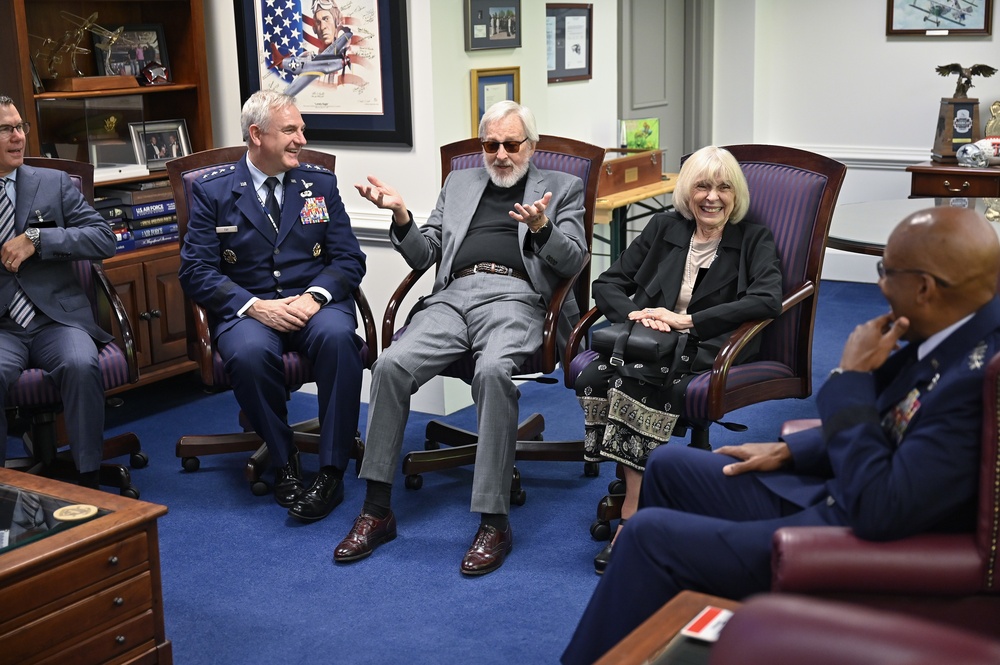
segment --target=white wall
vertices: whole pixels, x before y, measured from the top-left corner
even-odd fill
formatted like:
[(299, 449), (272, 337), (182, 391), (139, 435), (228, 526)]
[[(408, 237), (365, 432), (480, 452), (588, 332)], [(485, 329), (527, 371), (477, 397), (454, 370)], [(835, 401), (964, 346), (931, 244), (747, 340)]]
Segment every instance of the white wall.
[[(434, 207), (441, 184), (439, 146), (471, 136), (471, 69), (519, 66), (520, 70), (520, 100), (535, 112), (540, 132), (571, 137), (604, 146), (616, 146), (617, 62), (606, 55), (617, 53), (617, 3), (605, 1), (593, 3), (594, 42), (592, 80), (548, 85), (545, 64), (545, 3), (538, 0), (522, 0), (522, 48), (466, 52), (463, 46), (463, 0), (408, 0), (407, 19), (414, 143), (413, 148), (353, 147), (312, 142), (310, 146), (337, 154), (337, 172), (346, 208), (357, 230), (387, 232), (389, 217), (358, 196), (352, 185), (371, 173), (398, 188), (418, 223), (424, 222)], [(233, 0), (205, 0), (209, 55), (215, 146), (240, 144), (239, 115), (241, 107)], [(362, 285), (379, 320), (391, 294), (408, 269), (400, 256), (383, 242), (362, 241), (369, 269)], [(434, 384), (414, 401), (414, 408), (430, 412), (446, 412), (470, 403), (466, 386), (444, 393)]]

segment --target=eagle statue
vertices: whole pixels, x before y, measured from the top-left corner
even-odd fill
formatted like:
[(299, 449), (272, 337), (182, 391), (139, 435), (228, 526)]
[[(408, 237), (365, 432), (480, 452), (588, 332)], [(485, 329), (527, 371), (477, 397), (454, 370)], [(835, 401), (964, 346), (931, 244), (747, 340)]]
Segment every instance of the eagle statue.
[(980, 76), (989, 77), (996, 73), (998, 69), (982, 64), (977, 64), (967, 68), (963, 68), (960, 64), (956, 63), (936, 67), (937, 73), (942, 76), (948, 76), (952, 74), (958, 74), (958, 80), (955, 92), (952, 98), (967, 98), (967, 93), (970, 88), (974, 87), (972, 83), (972, 76)]

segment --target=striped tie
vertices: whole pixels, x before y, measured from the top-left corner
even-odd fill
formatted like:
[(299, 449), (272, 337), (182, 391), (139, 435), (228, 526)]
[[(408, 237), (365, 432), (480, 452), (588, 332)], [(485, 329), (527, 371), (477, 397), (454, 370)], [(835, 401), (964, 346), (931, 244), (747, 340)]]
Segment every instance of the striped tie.
[[(13, 237), (15, 232), (14, 219), (14, 206), (7, 193), (7, 178), (1, 178), (0, 183), (0, 245), (4, 244)], [(21, 288), (17, 286), (8, 310), (8, 316), (25, 329), (35, 316), (35, 308)]]

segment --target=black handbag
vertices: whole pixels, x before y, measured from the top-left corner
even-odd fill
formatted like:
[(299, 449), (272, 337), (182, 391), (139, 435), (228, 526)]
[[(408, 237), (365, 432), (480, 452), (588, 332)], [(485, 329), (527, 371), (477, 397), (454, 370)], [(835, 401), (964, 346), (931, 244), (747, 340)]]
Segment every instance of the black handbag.
[(637, 322), (631, 322), (615, 323), (594, 331), (591, 336), (591, 349), (609, 357), (612, 365), (622, 365), (626, 362), (662, 363), (676, 355), (675, 351), (683, 351), (689, 334), (676, 331), (662, 332), (647, 327)]

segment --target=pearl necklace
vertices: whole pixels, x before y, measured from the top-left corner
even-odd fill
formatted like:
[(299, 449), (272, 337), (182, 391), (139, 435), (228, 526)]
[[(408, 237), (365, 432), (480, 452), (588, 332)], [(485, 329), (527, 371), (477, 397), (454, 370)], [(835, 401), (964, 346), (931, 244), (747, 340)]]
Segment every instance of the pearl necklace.
[[(692, 234), (689, 245), (689, 250), (686, 261), (685, 270), (685, 278), (686, 282), (692, 285), (692, 290), (694, 285), (695, 263), (694, 259), (695, 247), (695, 234)], [(715, 241), (709, 240), (705, 245), (704, 252), (713, 251), (711, 259), (706, 267), (710, 266), (716, 257), (719, 244), (721, 240), (721, 234)]]

